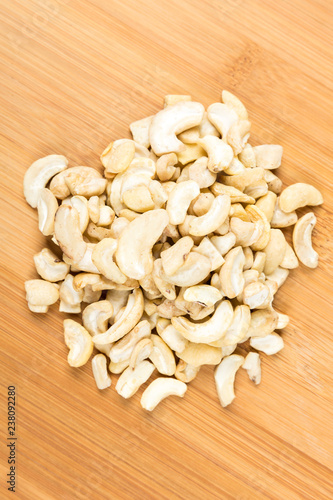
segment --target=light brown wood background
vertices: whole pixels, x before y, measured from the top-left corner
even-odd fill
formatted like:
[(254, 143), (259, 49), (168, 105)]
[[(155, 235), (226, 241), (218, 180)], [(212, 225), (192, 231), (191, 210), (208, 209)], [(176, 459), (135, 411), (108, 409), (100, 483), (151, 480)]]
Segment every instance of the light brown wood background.
[[(0, 498), (12, 498), (5, 488), (6, 460), (6, 393), (8, 384), (17, 386), (17, 430), (18, 437), (17, 498), (30, 500), (49, 499), (135, 499), (239, 499), (332, 499), (333, 346), (332, 333), (332, 58), (332, 3), (325, 0), (192, 0), (124, 1), (90, 0), (2, 0), (0, 15), (2, 25), (0, 42), (1, 168), (1, 354), (0, 377), (1, 391)], [(262, 357), (262, 385), (255, 387), (242, 369), (237, 376), (235, 402), (223, 411), (216, 397), (212, 368), (206, 367), (189, 387), (185, 400), (168, 399), (152, 414), (144, 413), (139, 404), (140, 392), (128, 402), (119, 397), (113, 388), (101, 393), (95, 388), (90, 365), (77, 370), (66, 365), (67, 350), (63, 342), (62, 315), (53, 306), (47, 316), (30, 314), (25, 303), (23, 281), (35, 277), (32, 257), (45, 243), (37, 228), (36, 213), (23, 201), (22, 181), (25, 170), (37, 158), (52, 153), (65, 154), (73, 165), (99, 166), (99, 154), (110, 141), (128, 135), (128, 123), (160, 110), (165, 93), (188, 93), (206, 105), (219, 100), (222, 87), (235, 92), (247, 106), (252, 124), (252, 144), (271, 142), (284, 146), (284, 159), (279, 174), (286, 184), (299, 181), (312, 183), (324, 192), (325, 205), (314, 210), (319, 220), (312, 239), (320, 255), (320, 267), (313, 272), (300, 266), (277, 295), (277, 308), (291, 316), (290, 326), (284, 331), (285, 349), (274, 357)]]

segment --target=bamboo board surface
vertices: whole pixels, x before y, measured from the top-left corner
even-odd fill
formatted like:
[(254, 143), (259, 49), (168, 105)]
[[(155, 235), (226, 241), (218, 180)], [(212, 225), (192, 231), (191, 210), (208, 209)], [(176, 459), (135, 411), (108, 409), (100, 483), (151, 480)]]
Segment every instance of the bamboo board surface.
[[(0, 498), (13, 498), (7, 490), (7, 386), (17, 386), (17, 469), (16, 498), (28, 500), (51, 499), (208, 499), (333, 499), (332, 478), (333, 452), (332, 307), (332, 161), (333, 97), (331, 75), (332, 39), (330, 2), (305, 0), (223, 0), (146, 1), (68, 0), (1, 0), (1, 134), (1, 357), (0, 372), (1, 394)], [(279, 175), (286, 185), (296, 181), (312, 183), (324, 193), (325, 205), (314, 210), (318, 220), (314, 235), (314, 246), (320, 255), (320, 265), (314, 272), (302, 266), (291, 272), (288, 281), (277, 294), (276, 307), (290, 316), (291, 322), (283, 334), (285, 349), (275, 357), (262, 356), (262, 384), (254, 386), (243, 369), (237, 373), (235, 402), (223, 410), (217, 400), (211, 367), (205, 367), (190, 386), (184, 400), (169, 398), (150, 415), (142, 410), (138, 401), (142, 391), (126, 402), (113, 389), (99, 392), (95, 387), (90, 364), (76, 371), (67, 365), (62, 329), (63, 316), (54, 305), (47, 315), (32, 315), (26, 306), (23, 281), (36, 277), (32, 257), (46, 243), (37, 228), (36, 212), (26, 204), (21, 190), (24, 172), (35, 159), (52, 153), (65, 154), (72, 165), (83, 164), (99, 168), (99, 154), (111, 140), (128, 136), (128, 124), (161, 109), (164, 94), (187, 93), (206, 106), (219, 99), (222, 87), (236, 93), (247, 107), (252, 123), (251, 144), (276, 143), (284, 146), (284, 156)]]

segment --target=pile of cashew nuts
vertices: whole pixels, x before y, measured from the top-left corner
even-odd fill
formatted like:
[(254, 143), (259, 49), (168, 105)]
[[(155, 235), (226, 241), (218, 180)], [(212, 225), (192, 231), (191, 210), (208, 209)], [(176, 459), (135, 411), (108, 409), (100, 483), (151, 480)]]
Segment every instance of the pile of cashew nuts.
[[(256, 385), (261, 381), (260, 351), (270, 356), (280, 351), (284, 344), (280, 330), (287, 326), (289, 317), (273, 309), (273, 296), (299, 262), (312, 269), (318, 265), (318, 255), (312, 247), (311, 234), (317, 219), (312, 211), (299, 218), (296, 211), (301, 207), (321, 205), (323, 198), (319, 191), (309, 184), (297, 183), (282, 190), (282, 183), (274, 172), (281, 164), (282, 147), (278, 145), (261, 145), (253, 147), (248, 143), (250, 128), (247, 111), (239, 99), (227, 91), (222, 91), (222, 102), (210, 105), (207, 110), (189, 96), (166, 95), (163, 111), (129, 125), (133, 138), (113, 141), (100, 156), (105, 174), (86, 166), (69, 167), (65, 156), (51, 155), (34, 162), (24, 176), (24, 192), (27, 202), (38, 211), (39, 230), (53, 242), (55, 253), (47, 247), (33, 257), (39, 278), (24, 282), (29, 309), (37, 313), (46, 313), (50, 305), (60, 300), (60, 311), (74, 315), (82, 314), (82, 325), (77, 318), (64, 320), (64, 340), (69, 349), (68, 362), (73, 368), (86, 364), (96, 348), (99, 353), (92, 356), (92, 371), (99, 390), (111, 386), (110, 374), (120, 374), (115, 389), (124, 398), (132, 397), (157, 369), (159, 376), (143, 391), (141, 406), (151, 412), (163, 398), (171, 395), (184, 396), (188, 383), (194, 379), (203, 365), (216, 365), (215, 378), (217, 391), (222, 407), (229, 405), (234, 399), (234, 381), (237, 370), (242, 366)], [(294, 225), (292, 245), (287, 242), (282, 229)], [(234, 352), (238, 345), (248, 341), (246, 358)]]

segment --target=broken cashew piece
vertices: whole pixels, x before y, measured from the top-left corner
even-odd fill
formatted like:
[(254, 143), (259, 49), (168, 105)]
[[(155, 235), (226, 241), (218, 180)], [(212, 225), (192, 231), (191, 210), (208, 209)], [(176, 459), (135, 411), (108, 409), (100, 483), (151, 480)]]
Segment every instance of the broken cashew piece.
[(85, 364), (89, 359), (93, 351), (93, 344), (91, 336), (85, 328), (75, 321), (67, 318), (64, 322), (64, 337), (66, 345), (70, 350), (67, 359), (70, 366), (75, 367), (79, 367)]
[(244, 364), (243, 362), (242, 368), (246, 370), (251, 381), (253, 381), (257, 386), (261, 381), (261, 366), (260, 357), (258, 353), (253, 352), (249, 352), (245, 359)]
[(36, 208), (38, 203), (40, 192), (47, 184), (52, 177), (66, 169), (68, 164), (67, 159), (61, 155), (49, 155), (34, 162), (27, 170), (24, 177), (24, 195), (28, 203), (34, 208)]
[(206, 307), (210, 307), (222, 299), (222, 293), (213, 286), (207, 285), (196, 285), (191, 287), (187, 288), (184, 294), (184, 300), (191, 302), (197, 302)]
[(245, 258), (243, 250), (241, 246), (237, 246), (228, 252), (225, 257), (225, 262), (222, 266), (219, 274), (222, 288), (224, 295), (231, 299), (234, 298), (242, 292), (245, 284), (243, 274), (243, 270), (245, 262)]
[(59, 285), (46, 281), (39, 279), (34, 279), (32, 280), (25, 281), (26, 299), (27, 300), (29, 309), (33, 312), (40, 313), (45, 313), (48, 311), (48, 307), (56, 302), (59, 298)]
[(87, 248), (87, 244), (84, 240), (79, 225), (79, 215), (77, 211), (74, 207), (67, 205), (61, 205), (58, 209), (55, 216), (55, 237), (60, 247), (66, 256), (74, 261), (74, 263), (78, 263), (84, 256)]
[(170, 396), (174, 396), (183, 397), (187, 389), (187, 385), (179, 380), (173, 379), (174, 378), (159, 377), (152, 382), (146, 389), (143, 393), (141, 399), (141, 405), (144, 409), (148, 411), (152, 411), (163, 399)]
[(137, 392), (141, 385), (145, 383), (150, 377), (155, 369), (154, 365), (148, 361), (144, 360), (133, 369), (130, 367), (126, 368), (120, 376), (117, 382), (116, 386), (116, 390), (120, 396), (126, 399), (130, 398)]
[(208, 168), (211, 172), (215, 174), (224, 170), (230, 165), (234, 157), (232, 148), (221, 139), (212, 135), (208, 135), (203, 138), (199, 139), (198, 144), (207, 152), (208, 156)]
[(124, 284), (128, 278), (120, 270), (117, 265), (114, 261), (114, 255), (116, 251), (118, 243), (117, 240), (110, 238), (105, 238), (96, 244), (92, 252), (92, 261), (100, 273), (108, 279), (120, 284)]
[(313, 212), (309, 212), (298, 220), (295, 226), (293, 233), (293, 244), (295, 252), (299, 260), (306, 266), (310, 268), (316, 268), (318, 265), (318, 253), (313, 249), (312, 244), (311, 238), (313, 229), (316, 223), (316, 218)]
[(234, 389), (234, 384), (235, 376), (237, 371), (242, 365), (244, 361), (244, 357), (239, 355), (233, 355), (235, 354), (223, 358), (223, 359), (216, 369), (214, 374), (217, 392), (222, 407), (225, 407), (232, 403), (233, 399), (235, 398)]
[(34, 255), (34, 261), (36, 269), (39, 275), (45, 280), (50, 282), (54, 282), (61, 281), (65, 278), (69, 271), (70, 267), (69, 265), (59, 259), (52, 251), (47, 248), (44, 248), (38, 253)]
[(107, 369), (107, 360), (104, 354), (96, 354), (92, 359), (92, 369), (94, 378), (98, 389), (101, 390), (105, 389), (111, 386), (111, 378), (108, 374)]
[(272, 355), (277, 353), (284, 347), (284, 343), (282, 337), (274, 332), (273, 332), (263, 337), (256, 337), (250, 339), (250, 345), (257, 350), (261, 351), (268, 355)]
[(56, 198), (50, 190), (46, 188), (39, 189), (39, 195), (37, 204), (38, 216), (39, 229), (43, 235), (48, 236), (54, 234), (54, 220), (56, 212), (58, 208), (58, 203)]
[(184, 222), (186, 214), (191, 202), (200, 194), (200, 189), (198, 185), (195, 181), (189, 180), (178, 184), (176, 186), (171, 192), (167, 201), (166, 210), (168, 214), (169, 218), (169, 222), (174, 225), (182, 224)]

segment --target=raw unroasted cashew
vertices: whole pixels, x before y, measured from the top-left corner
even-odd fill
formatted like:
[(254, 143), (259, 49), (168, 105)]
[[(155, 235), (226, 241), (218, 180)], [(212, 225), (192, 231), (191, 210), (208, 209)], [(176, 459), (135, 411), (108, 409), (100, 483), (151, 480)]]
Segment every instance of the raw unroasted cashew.
[(316, 219), (315, 215), (311, 211), (298, 220), (295, 226), (293, 233), (293, 245), (297, 256), (302, 263), (308, 267), (312, 268), (316, 268), (318, 265), (318, 253), (313, 249), (312, 244), (311, 238), (313, 229), (316, 223)]
[(161, 209), (144, 213), (128, 224), (122, 232), (118, 240), (118, 247), (116, 253), (116, 259), (118, 266), (123, 273), (130, 278), (140, 280), (152, 272), (153, 268), (152, 247), (158, 239), (169, 222), (169, 218), (167, 212)]
[(163, 154), (174, 152), (178, 153), (185, 149), (185, 145), (177, 139), (177, 135), (185, 130), (200, 124), (204, 113), (204, 108), (201, 103), (193, 102), (184, 102), (182, 101), (172, 106), (168, 106), (156, 114), (152, 120), (149, 132), (151, 147), (155, 154), (159, 156)]
[(143, 393), (141, 399), (141, 405), (144, 409), (148, 411), (152, 411), (161, 401), (167, 397), (172, 396), (176, 396), (183, 397), (187, 389), (187, 385), (179, 380), (168, 378), (161, 377), (154, 380), (147, 388)]
[(319, 205), (323, 203), (323, 198), (321, 194), (318, 189), (311, 185), (303, 183), (297, 183), (289, 186), (283, 190), (279, 198), (279, 203), (281, 210), (287, 213), (292, 212), (297, 209), (306, 206), (314, 206)]
[(38, 203), (40, 192), (47, 184), (52, 177), (66, 169), (68, 164), (67, 159), (61, 155), (49, 155), (34, 162), (27, 170), (24, 177), (24, 195), (28, 203), (34, 208), (36, 208)]
[[(67, 168), (67, 160), (63, 156), (51, 155), (35, 162), (27, 171), (24, 181), (24, 193), (31, 206), (38, 208), (39, 230), (63, 251), (62, 261), (46, 247), (34, 256), (36, 270), (43, 279), (25, 282), (29, 309), (41, 313), (60, 298), (59, 311), (74, 314), (82, 313), (83, 326), (72, 320), (64, 320), (65, 341), (70, 349), (68, 360), (71, 366), (82, 366), (89, 358), (94, 347), (101, 352), (92, 358), (92, 368), (97, 387), (102, 390), (112, 385), (109, 373), (120, 374), (115, 390), (125, 398), (131, 397), (150, 376), (156, 367), (158, 372), (171, 378), (157, 378), (143, 393), (140, 404), (150, 412), (167, 395), (184, 395), (187, 383), (196, 377), (203, 364), (219, 365), (215, 372), (216, 385), (222, 407), (233, 402), (235, 373), (241, 365), (256, 385), (261, 379), (260, 358), (258, 352), (250, 352), (245, 359), (234, 352), (238, 345), (249, 340), (250, 346), (269, 355), (277, 353), (283, 346), (283, 339), (274, 332), (288, 326), (289, 316), (275, 311), (273, 304), (275, 295), (299, 260), (309, 267), (317, 267), (318, 255), (312, 247), (311, 234), (317, 218), (311, 212), (299, 219), (296, 210), (307, 205), (320, 205), (324, 200), (317, 189), (305, 183), (297, 183), (282, 190), (282, 181), (272, 172), (281, 165), (282, 147), (278, 145), (260, 145), (252, 147), (248, 142), (251, 125), (245, 107), (236, 96), (224, 89), (221, 103), (214, 103), (206, 110), (188, 95), (169, 95), (165, 97), (163, 111), (130, 124), (133, 139), (112, 140), (100, 157), (105, 172), (82, 166)], [(294, 225), (293, 249), (287, 242), (281, 229)]]
[(237, 371), (242, 365), (244, 361), (244, 357), (237, 355), (231, 355), (224, 358), (215, 371), (215, 380), (218, 396), (222, 407), (226, 407), (232, 402), (235, 397), (234, 390), (234, 384), (235, 376)]

